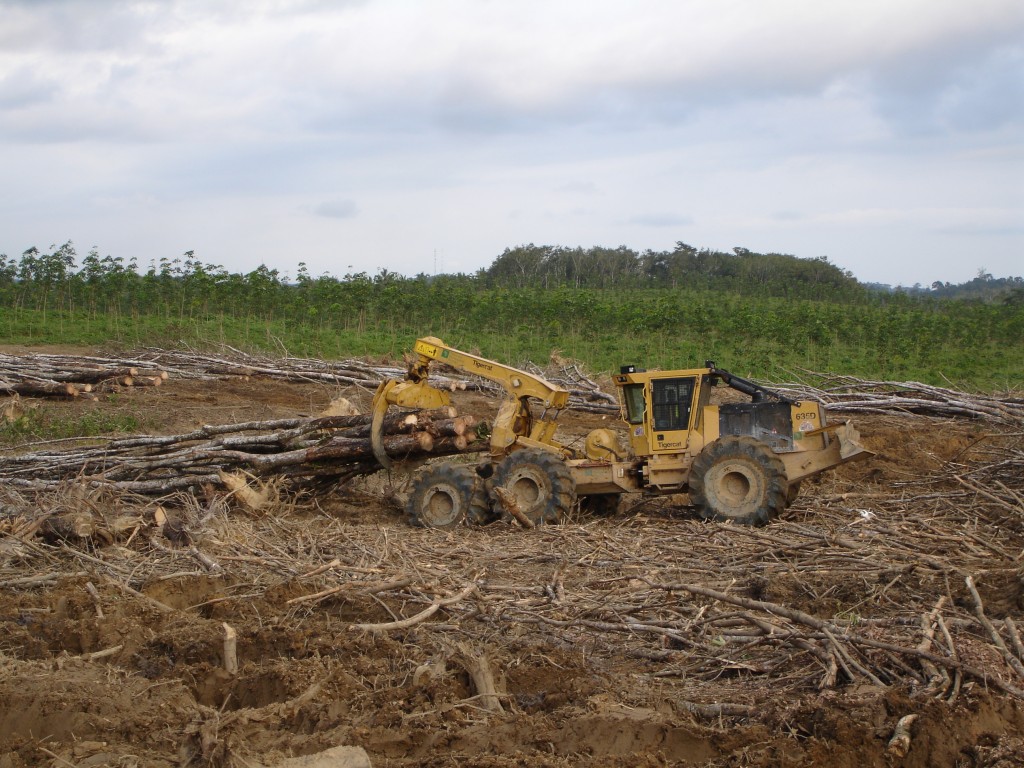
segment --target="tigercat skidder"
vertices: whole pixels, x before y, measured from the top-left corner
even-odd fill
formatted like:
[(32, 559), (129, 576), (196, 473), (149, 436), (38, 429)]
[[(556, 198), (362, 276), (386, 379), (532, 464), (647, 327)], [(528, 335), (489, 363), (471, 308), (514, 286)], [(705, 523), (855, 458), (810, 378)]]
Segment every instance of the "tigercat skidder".
[[(405, 380), (382, 382), (374, 398), (372, 442), (380, 463), (390, 467), (379, 433), (387, 407), (434, 408), (449, 404), (449, 394), (428, 384), (429, 367), (435, 361), (500, 384), (507, 394), (492, 424), (489, 456), (475, 468), (450, 462), (425, 466), (413, 484), (407, 509), (414, 524), (445, 529), (464, 523), (484, 524), (506, 514), (530, 524), (558, 523), (578, 501), (581, 509), (600, 513), (615, 510), (623, 493), (689, 494), (691, 504), (704, 519), (762, 526), (783, 511), (797, 496), (801, 481), (845, 462), (874, 455), (860, 446), (859, 435), (851, 423), (827, 424), (825, 408), (816, 401), (792, 401), (754, 382), (733, 375), (708, 361), (704, 368), (669, 371), (648, 371), (625, 365), (615, 377), (621, 416), (628, 433), (628, 446), (623, 446), (616, 431), (601, 428), (588, 433), (582, 455), (555, 440), (556, 418), (570, 404), (568, 391), (533, 374), (449, 347), (435, 337), (417, 340)], [(711, 405), (711, 388), (724, 385), (750, 397), (750, 402)]]

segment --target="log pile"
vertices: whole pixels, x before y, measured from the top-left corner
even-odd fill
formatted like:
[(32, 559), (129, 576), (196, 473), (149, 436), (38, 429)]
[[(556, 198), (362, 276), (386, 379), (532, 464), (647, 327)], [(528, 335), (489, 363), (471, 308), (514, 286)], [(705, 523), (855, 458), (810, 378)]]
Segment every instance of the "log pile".
[(132, 386), (160, 386), (168, 377), (167, 372), (145, 364), (141, 366), (107, 358), (100, 358), (57, 355), (38, 355), (20, 356), (0, 354), (0, 394), (36, 397), (81, 397), (85, 399), (94, 398), (94, 393)]
[[(162, 367), (177, 376), (192, 378), (258, 377), (300, 382), (319, 382), (373, 388), (383, 380), (405, 378), (405, 366), (354, 359), (335, 361), (292, 357), (269, 358), (252, 355), (227, 347), (225, 355), (161, 350), (142, 350), (134, 359), (139, 362)], [(523, 368), (563, 387), (570, 392), (570, 409), (615, 414), (618, 410), (617, 399), (583, 371), (578, 363), (557, 358), (546, 370), (527, 362)], [(435, 386), (453, 391), (462, 390), (498, 394), (502, 390), (495, 383), (480, 377), (451, 370), (444, 372), (445, 366), (436, 363), (431, 374), (431, 383)]]
[(830, 411), (852, 413), (909, 413), (921, 415), (976, 419), (1011, 425), (1024, 424), (1024, 397), (1011, 395), (1001, 396), (968, 393), (949, 388), (932, 386), (917, 382), (877, 381), (865, 380), (854, 377), (807, 372), (805, 381), (772, 385), (771, 388), (793, 399), (817, 400), (827, 405)]
[[(333, 361), (293, 357), (273, 358), (251, 355), (227, 346), (223, 355), (187, 350), (142, 349), (127, 356), (107, 357), (37, 354), (22, 356), (0, 355), (0, 391), (40, 397), (53, 396), (78, 396), (102, 381), (101, 389), (115, 386), (158, 385), (169, 377), (204, 380), (248, 379), (261, 378), (285, 381), (354, 386), (372, 390), (386, 379), (404, 379), (406, 371), (403, 366), (356, 359)], [(606, 413), (618, 413), (615, 396), (605, 392), (574, 363), (561, 360), (545, 371), (528, 362), (526, 369), (566, 388), (570, 393), (570, 408)], [(454, 372), (443, 373), (443, 366), (438, 365), (430, 378), (434, 386), (452, 391), (465, 390), (497, 394), (501, 389), (494, 383), (476, 376)]]
[[(0, 457), (0, 479), (10, 487), (35, 490), (56, 489), (72, 478), (87, 485), (143, 494), (160, 494), (205, 485), (233, 487), (231, 477), (240, 472), (260, 482), (278, 478), (293, 484), (316, 480), (340, 482), (381, 469), (370, 444), (370, 417), (357, 415), (285, 419), (205, 426), (185, 434), (158, 436), (146, 435), (109, 439), (90, 445), (55, 451), (38, 451)], [(385, 452), (397, 461), (419, 461), (481, 448), (475, 439), (473, 416), (457, 416), (452, 407), (397, 416), (385, 420), (383, 428)]]
[[(91, 392), (119, 386), (158, 386), (169, 377), (205, 380), (263, 378), (299, 382), (315, 382), (372, 389), (385, 379), (403, 379), (404, 366), (353, 359), (336, 361), (291, 357), (276, 358), (260, 357), (227, 346), (222, 354), (183, 350), (144, 349), (123, 357), (50, 355), (0, 356), (0, 393), (34, 396), (88, 397)], [(874, 381), (853, 377), (802, 371), (793, 377), (797, 380), (767, 386), (795, 400), (819, 400), (835, 413), (900, 413), (974, 419), (1012, 425), (1024, 424), (1024, 397), (1010, 393), (1002, 396), (972, 393), (910, 381)], [(615, 396), (582, 369), (579, 364), (556, 356), (545, 369), (528, 362), (522, 367), (570, 391), (570, 410), (617, 415), (619, 408)], [(436, 366), (430, 382), (443, 389), (477, 391), (499, 396), (501, 387), (485, 379), (456, 372), (444, 373), (444, 366)]]

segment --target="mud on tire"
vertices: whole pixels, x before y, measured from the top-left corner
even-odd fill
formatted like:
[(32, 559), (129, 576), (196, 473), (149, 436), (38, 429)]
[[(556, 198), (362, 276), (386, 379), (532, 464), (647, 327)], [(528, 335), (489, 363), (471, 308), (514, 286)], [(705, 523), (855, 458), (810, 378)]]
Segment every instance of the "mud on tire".
[(784, 464), (765, 444), (750, 436), (726, 436), (710, 444), (693, 462), (688, 483), (691, 501), (702, 518), (720, 521), (730, 521), (747, 525), (764, 525), (786, 508), (789, 487)]
[(499, 463), (494, 474), (493, 485), (504, 488), (514, 494), (523, 513), (535, 524), (554, 524), (566, 518), (576, 499), (575, 483), (565, 462), (554, 454), (535, 449), (521, 449), (510, 454)]
[(465, 520), (475, 523), (485, 522), (480, 517), (491, 514), (481, 483), (471, 468), (449, 464), (440, 464), (428, 468), (419, 474), (413, 485), (406, 508), (411, 524), (430, 528), (449, 529), (457, 526)]

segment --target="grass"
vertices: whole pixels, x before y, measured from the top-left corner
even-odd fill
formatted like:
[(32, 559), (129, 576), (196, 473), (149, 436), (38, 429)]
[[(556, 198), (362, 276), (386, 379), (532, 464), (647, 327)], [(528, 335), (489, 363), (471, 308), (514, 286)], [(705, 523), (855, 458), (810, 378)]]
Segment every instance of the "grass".
[(615, 372), (623, 363), (662, 369), (698, 367), (708, 358), (737, 374), (767, 381), (790, 380), (804, 371), (845, 374), (874, 380), (912, 380), (976, 391), (1003, 391), (1024, 389), (1024, 340), (1016, 332), (1020, 317), (992, 312), (1000, 320), (987, 322), (982, 308), (960, 321), (938, 311), (933, 316), (897, 307), (846, 307), (843, 314), (811, 304), (788, 308), (774, 301), (746, 305), (736, 302), (709, 309), (694, 320), (651, 321), (640, 301), (630, 308), (634, 316), (614, 316), (612, 304), (606, 320), (555, 318), (503, 322), (499, 313), (489, 322), (447, 311), (423, 318), (390, 316), (384, 321), (334, 326), (344, 314), (330, 320), (300, 321), (219, 315), (201, 318), (170, 319), (160, 316), (69, 316), (50, 311), (44, 324), (40, 312), (0, 310), (0, 326), (8, 343), (118, 346), (129, 349), (144, 346), (213, 348), (221, 344), (257, 353), (333, 359), (368, 356), (400, 359), (418, 336), (437, 335), (450, 344), (510, 364), (545, 363), (553, 351), (582, 362), (595, 372)]
[(116, 434), (136, 433), (140, 431), (141, 425), (138, 419), (130, 414), (109, 413), (99, 410), (95, 410), (70, 416), (58, 414), (44, 407), (33, 407), (14, 419), (0, 423), (0, 442), (9, 444), (22, 443), (31, 440), (54, 440), (72, 438), (83, 438)]

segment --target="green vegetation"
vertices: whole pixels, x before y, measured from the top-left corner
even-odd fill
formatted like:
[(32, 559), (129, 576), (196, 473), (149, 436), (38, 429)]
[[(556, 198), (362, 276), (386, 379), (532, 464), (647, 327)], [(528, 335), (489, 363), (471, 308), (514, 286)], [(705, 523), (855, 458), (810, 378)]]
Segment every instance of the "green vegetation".
[(790, 378), (802, 368), (883, 379), (910, 379), (982, 389), (1020, 388), (1024, 383), (1024, 311), (1020, 278), (1008, 279), (1004, 291), (983, 299), (947, 300), (920, 292), (870, 290), (825, 259), (805, 260), (779, 254), (701, 252), (681, 243), (671, 252), (638, 254), (625, 248), (584, 250), (528, 246), (507, 250), (479, 274), (404, 277), (387, 271), (312, 277), (302, 263), (294, 280), (264, 266), (242, 275), (199, 262), (190, 251), (179, 260), (162, 260), (142, 273), (135, 262), (89, 252), (78, 267), (71, 242), (46, 255), (32, 248), (16, 260), (0, 255), (0, 336), (10, 343), (119, 344), (124, 346), (222, 343), (253, 350), (328, 358), (364, 355), (401, 355), (417, 336), (438, 335), (450, 343), (508, 362), (545, 361), (552, 350), (583, 361), (596, 370), (613, 370), (625, 362), (652, 367), (695, 367), (708, 358), (740, 374), (771, 380)]
[(32, 408), (12, 421), (0, 421), (0, 444), (13, 444), (22, 443), (27, 440), (49, 440), (71, 438), (90, 437), (120, 433), (134, 433), (139, 431), (139, 424), (137, 419), (129, 414), (114, 414), (96, 410), (70, 416), (60, 416), (44, 408)]

